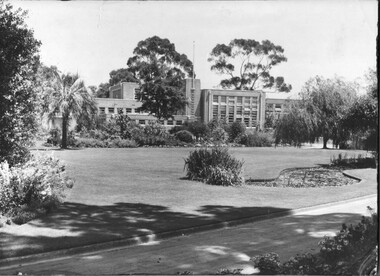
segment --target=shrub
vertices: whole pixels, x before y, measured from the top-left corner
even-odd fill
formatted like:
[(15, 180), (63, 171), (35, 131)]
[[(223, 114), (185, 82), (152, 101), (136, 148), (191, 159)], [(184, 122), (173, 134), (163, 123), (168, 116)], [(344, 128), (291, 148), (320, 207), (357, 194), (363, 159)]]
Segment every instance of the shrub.
[(65, 172), (65, 168), (58, 160), (51, 157), (41, 156), (32, 156), (30, 160), (23, 164), (10, 168), (7, 162), (0, 163), (0, 209), (3, 215), (8, 213), (15, 215), (18, 210), (25, 210), (21, 208), (33, 207), (33, 209), (43, 208), (49, 210), (61, 202), (65, 196), (64, 192), (66, 188), (72, 188), (73, 184), (73, 180), (68, 177)]
[(110, 140), (109, 145), (108, 143), (109, 147), (118, 148), (134, 148), (138, 146), (136, 142), (134, 140), (126, 139), (115, 139), (111, 141)]
[(243, 135), (245, 135), (244, 134), (246, 130), (246, 126), (244, 123), (235, 121), (228, 127), (228, 131), (229, 139), (232, 143), (234, 141), (236, 137)]
[(376, 161), (375, 157), (363, 157), (360, 153), (356, 158), (355, 154), (353, 157), (349, 157), (345, 152), (344, 156), (341, 152), (336, 158), (335, 155), (331, 158), (330, 159), (330, 164), (333, 166), (343, 167), (356, 168), (376, 168)]
[(49, 143), (55, 146), (60, 145), (61, 143), (62, 132), (61, 131), (59, 128), (54, 128), (49, 131), (49, 136), (47, 140), (47, 143)]
[(201, 138), (206, 138), (209, 132), (209, 129), (207, 125), (205, 123), (197, 121), (193, 121), (195, 122), (186, 123), (185, 125), (188, 131), (190, 131), (196, 138), (198, 140)]
[(184, 130), (188, 130), (188, 127), (184, 125), (177, 125), (173, 127), (169, 130), (170, 135), (171, 134), (174, 134), (180, 131)]
[(228, 131), (228, 123), (226, 119), (221, 119), (213, 118), (207, 125), (211, 132), (217, 128), (221, 128), (225, 130), (226, 131)]
[(191, 133), (189, 131), (185, 130), (182, 130), (175, 133), (176, 140), (177, 139), (180, 141), (188, 143), (192, 143), (193, 142), (193, 138)]
[[(259, 270), (261, 274), (307, 275), (331, 275), (335, 274), (346, 275), (356, 275), (363, 261), (363, 255), (365, 258), (367, 253), (372, 251), (376, 248), (377, 242), (378, 218), (376, 213), (372, 213), (370, 217), (362, 217), (360, 223), (354, 226), (347, 227), (344, 223), (339, 233), (333, 237), (326, 237), (318, 243), (320, 248), (320, 252), (316, 254), (303, 254), (292, 257), (286, 262), (281, 264), (277, 253), (272, 253), (256, 256), (251, 259)], [(373, 263), (371, 265), (375, 266), (377, 264)], [(373, 210), (368, 207), (371, 212)]]
[(243, 162), (236, 159), (230, 155), (227, 148), (216, 147), (210, 150), (206, 149), (201, 149), (190, 152), (189, 157), (185, 159), (185, 168), (187, 171), (187, 178), (194, 180), (201, 180), (208, 184), (215, 185), (229, 186), (234, 185), (240, 185), (244, 183), (243, 173), (242, 172)]
[(217, 127), (210, 132), (212, 133), (209, 133), (208, 137), (207, 137), (210, 142), (213, 142), (218, 144), (221, 143), (226, 143), (228, 140), (228, 134), (224, 129), (220, 127)]
[(271, 147), (274, 141), (271, 134), (269, 133), (259, 132), (255, 131), (255, 132), (246, 133), (239, 136), (235, 139), (236, 143), (244, 145), (248, 147)]

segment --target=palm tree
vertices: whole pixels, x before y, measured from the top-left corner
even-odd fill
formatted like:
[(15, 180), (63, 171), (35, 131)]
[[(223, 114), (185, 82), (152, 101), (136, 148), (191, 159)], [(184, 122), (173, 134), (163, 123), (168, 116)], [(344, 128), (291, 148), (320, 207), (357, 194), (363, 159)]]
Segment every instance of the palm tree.
[(62, 115), (62, 141), (61, 148), (67, 148), (68, 127), (70, 120), (74, 118), (76, 119), (80, 117), (91, 117), (97, 110), (94, 98), (85, 85), (84, 81), (80, 78), (78, 74), (60, 74), (56, 71), (53, 72), (55, 76), (45, 87), (45, 100), (47, 104), (45, 104), (44, 113), (47, 114), (49, 121), (53, 121), (58, 115)]

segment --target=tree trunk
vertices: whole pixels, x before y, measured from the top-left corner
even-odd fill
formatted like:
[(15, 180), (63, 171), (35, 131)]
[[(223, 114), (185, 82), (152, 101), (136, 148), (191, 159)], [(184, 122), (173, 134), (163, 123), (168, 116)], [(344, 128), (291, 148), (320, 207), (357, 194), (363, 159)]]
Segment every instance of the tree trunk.
[(67, 129), (68, 119), (66, 115), (63, 115), (62, 118), (62, 135), (61, 148), (66, 149), (67, 147)]
[(327, 138), (329, 137), (323, 137), (323, 149), (327, 149), (327, 143), (329, 139)]

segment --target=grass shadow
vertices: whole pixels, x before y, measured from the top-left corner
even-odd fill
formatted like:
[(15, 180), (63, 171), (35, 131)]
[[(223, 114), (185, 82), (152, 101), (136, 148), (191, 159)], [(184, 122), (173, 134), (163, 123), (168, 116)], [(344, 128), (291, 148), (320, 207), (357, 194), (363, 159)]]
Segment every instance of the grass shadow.
[(4, 228), (1, 234), (0, 241), (2, 245), (0, 249), (0, 258), (6, 258), (51, 251), (117, 240), (142, 237), (152, 234), (156, 234), (195, 227), (201, 228), (210, 225), (240, 218), (266, 215), (280, 212), (289, 211), (288, 209), (268, 207), (242, 207), (211, 205), (202, 207), (195, 213), (175, 212), (166, 207), (139, 203), (116, 203), (112, 205), (102, 206), (66, 202), (47, 216), (30, 222), (21, 226), (12, 226)]

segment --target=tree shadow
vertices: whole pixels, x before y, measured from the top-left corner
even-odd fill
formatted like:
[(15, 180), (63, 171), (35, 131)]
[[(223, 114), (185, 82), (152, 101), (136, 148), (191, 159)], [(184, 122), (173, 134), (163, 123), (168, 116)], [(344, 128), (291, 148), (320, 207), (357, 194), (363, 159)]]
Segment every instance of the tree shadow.
[[(314, 215), (295, 215), (243, 225), (226, 229), (213, 235), (198, 235), (194, 238), (185, 238), (178, 242), (177, 249), (171, 247), (166, 244), (161, 245), (157, 243), (150, 244), (145, 253), (141, 251), (141, 247), (130, 247), (119, 254), (124, 256), (124, 262), (113, 264), (111, 258), (115, 257), (105, 252), (96, 252), (86, 255), (76, 256), (69, 259), (29, 265), (17, 270), (26, 273), (38, 275), (50, 272), (47, 274), (77, 274), (81, 273), (92, 274), (155, 274), (159, 271), (163, 274), (175, 274), (181, 271), (188, 271), (201, 274), (214, 274), (224, 268), (237, 269), (253, 265), (251, 258), (257, 255), (272, 252), (278, 252), (281, 262), (288, 261), (290, 257), (300, 253), (319, 253), (318, 242), (327, 235), (332, 236), (339, 232), (342, 222), (355, 225), (361, 220), (361, 215), (354, 213), (337, 213)], [(107, 212), (117, 211), (127, 212), (136, 211), (133, 216), (140, 219), (144, 213), (149, 219), (162, 218), (176, 218), (185, 214), (172, 212), (169, 216), (167, 208), (142, 204), (115, 204), (115, 207), (107, 206), (101, 210), (92, 210), (91, 206), (71, 204), (67, 207), (73, 213), (65, 215), (57, 214), (58, 218), (64, 219), (67, 217), (76, 221), (69, 226), (79, 227), (75, 231), (85, 231), (77, 238), (84, 238), (87, 233), (106, 231), (106, 235), (119, 234), (129, 227), (125, 221), (121, 229), (100, 226), (103, 222), (90, 220), (87, 211), (94, 211), (94, 216), (100, 216), (99, 218), (110, 219), (110, 224), (115, 219), (122, 217), (122, 213), (111, 216)], [(201, 208), (207, 213), (214, 214), (218, 217), (230, 211), (240, 211), (232, 206), (205, 206)], [(162, 261), (147, 264), (147, 252), (149, 252), (149, 260), (160, 257)], [(145, 223), (151, 226), (147, 229), (153, 230), (155, 222)], [(142, 228), (135, 227), (135, 233), (139, 232)], [(246, 211), (255, 211), (255, 208), (247, 208)], [(185, 219), (196, 219), (196, 216), (190, 216)], [(69, 208), (78, 207), (78, 212)], [(15, 269), (6, 271), (14, 274)], [(82, 220), (74, 218), (83, 216)], [(56, 242), (51, 239), (45, 242)], [(199, 218), (199, 222), (207, 222)], [(65, 239), (58, 238), (61, 243)], [(67, 221), (61, 227), (66, 227)], [(98, 265), (93, 265), (95, 259)], [(144, 226), (144, 221), (139, 226)], [(36, 243), (36, 239), (30, 241)], [(164, 260), (170, 260), (170, 264)], [(268, 209), (275, 212), (275, 209)]]
[(202, 207), (194, 213), (176, 212), (167, 207), (138, 203), (117, 203), (105, 206), (88, 205), (70, 202), (66, 202), (47, 216), (30, 222), (21, 226), (12, 225), (1, 229), (0, 241), (2, 245), (0, 249), (0, 258), (7, 258), (82, 246), (132, 238), (143, 241), (149, 235), (162, 236), (166, 233), (172, 231), (180, 232), (190, 228), (211, 229), (210, 225), (217, 223), (222, 223), (228, 220), (235, 220), (241, 218), (274, 214), (281, 212), (289, 212), (289, 209), (266, 207), (242, 207), (210, 205)]

